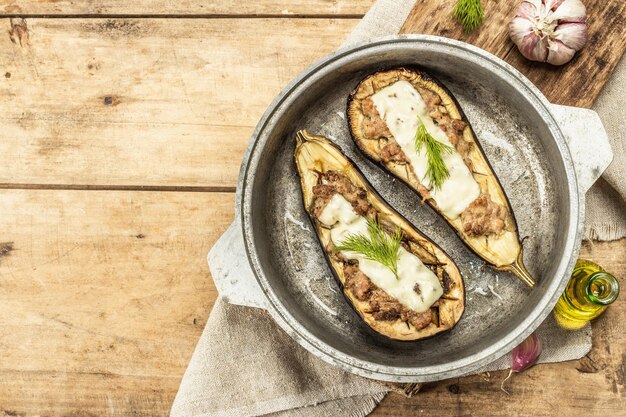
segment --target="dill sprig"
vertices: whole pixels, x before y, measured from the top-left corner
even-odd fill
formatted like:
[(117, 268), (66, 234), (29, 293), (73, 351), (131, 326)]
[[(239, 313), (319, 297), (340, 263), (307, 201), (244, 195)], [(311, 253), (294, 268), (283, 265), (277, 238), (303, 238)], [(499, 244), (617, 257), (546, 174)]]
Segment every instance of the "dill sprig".
[(466, 32), (472, 31), (478, 28), (482, 23), (484, 16), (482, 5), (480, 0), (458, 0), (453, 11), (453, 15), (461, 24)]
[(376, 220), (367, 219), (368, 235), (362, 233), (354, 234), (348, 236), (336, 245), (336, 249), (340, 251), (347, 251), (359, 253), (367, 259), (380, 263), (392, 271), (397, 280), (398, 278), (398, 267), (397, 265), (403, 234), (400, 228), (396, 228), (392, 235), (387, 234)]
[(421, 118), (418, 115), (418, 127), (416, 132), (415, 141), (416, 149), (419, 153), (424, 146), (426, 150), (427, 160), (427, 166), (426, 177), (429, 181), (431, 186), (435, 189), (440, 189), (443, 183), (449, 176), (449, 171), (443, 159), (443, 155), (449, 153), (453, 152), (453, 148), (435, 139), (427, 130)]

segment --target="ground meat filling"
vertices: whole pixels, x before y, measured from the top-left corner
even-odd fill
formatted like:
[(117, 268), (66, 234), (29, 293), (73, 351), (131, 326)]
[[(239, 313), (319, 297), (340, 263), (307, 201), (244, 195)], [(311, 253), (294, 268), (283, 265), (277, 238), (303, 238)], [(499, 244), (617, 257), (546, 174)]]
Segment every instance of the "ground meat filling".
[(350, 203), (355, 211), (360, 215), (367, 216), (373, 209), (367, 200), (367, 193), (364, 188), (355, 186), (347, 177), (335, 171), (328, 171), (318, 175), (318, 183), (313, 188), (313, 193), (315, 197), (312, 209), (314, 216), (319, 217), (326, 206), (335, 193), (339, 193)]
[(502, 232), (506, 225), (506, 209), (502, 206), (492, 201), (488, 195), (483, 194), (471, 203), (461, 214), (461, 219), (464, 232), (473, 236), (483, 236), (496, 235)]
[[(423, 313), (418, 313), (404, 306), (375, 285), (359, 268), (358, 261), (348, 260), (336, 249), (334, 244), (331, 240), (325, 248), (330, 257), (342, 263), (345, 280), (344, 285), (360, 301), (368, 301), (370, 305), (370, 314), (378, 321), (395, 321), (399, 319), (412, 325), (419, 330), (429, 325), (433, 319), (431, 309)], [(318, 183), (313, 189), (314, 198), (313, 205), (313, 215), (318, 218), (334, 194), (339, 193), (350, 202), (357, 213), (364, 216), (372, 217), (376, 215), (376, 211), (366, 199), (367, 195), (365, 189), (355, 186), (346, 176), (334, 171), (319, 174)], [(419, 286), (414, 290), (419, 293)]]
[(362, 111), (365, 116), (361, 126), (366, 137), (372, 139), (390, 138), (391, 134), (386, 124), (379, 114), (373, 102), (370, 97), (369, 97), (362, 102)]
[(406, 157), (400, 146), (395, 142), (385, 145), (381, 150), (381, 156), (382, 160), (386, 163), (392, 162), (401, 163), (407, 163)]

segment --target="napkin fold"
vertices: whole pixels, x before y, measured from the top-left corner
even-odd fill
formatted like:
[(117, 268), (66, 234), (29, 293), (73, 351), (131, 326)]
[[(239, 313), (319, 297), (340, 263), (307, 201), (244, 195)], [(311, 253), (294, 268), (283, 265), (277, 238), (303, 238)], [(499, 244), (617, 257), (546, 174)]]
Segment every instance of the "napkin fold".
[[(171, 417), (271, 416), (276, 417), (312, 417), (341, 416), (360, 417), (368, 415), (384, 397), (389, 390), (388, 386), (344, 372), (319, 360), (302, 348), (279, 328), (267, 312), (254, 308), (230, 305), (218, 298), (187, 369), (171, 410)], [(626, 183), (622, 180), (626, 175), (626, 139), (624, 131), (626, 100), (626, 59), (622, 60), (594, 107), (602, 119), (610, 139), (615, 155), (614, 162), (587, 194), (586, 237), (601, 240), (612, 240), (626, 236)], [(416, 1), (406, 0), (378, 0), (348, 38), (344, 45), (399, 32)], [(558, 362), (583, 357), (591, 349), (591, 329), (589, 325), (576, 333), (558, 328), (551, 316), (537, 330), (545, 346), (539, 362)], [(476, 373), (509, 368), (510, 354), (496, 360)]]

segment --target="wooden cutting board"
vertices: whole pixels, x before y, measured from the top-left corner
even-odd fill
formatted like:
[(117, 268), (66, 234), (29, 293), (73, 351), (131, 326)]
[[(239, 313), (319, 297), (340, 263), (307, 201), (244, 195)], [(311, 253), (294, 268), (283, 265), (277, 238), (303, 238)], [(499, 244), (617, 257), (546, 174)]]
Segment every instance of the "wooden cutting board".
[(530, 79), (546, 96), (553, 103), (582, 107), (591, 107), (622, 56), (626, 48), (626, 0), (583, 0), (587, 8), (589, 37), (586, 46), (574, 56), (572, 61), (560, 67), (529, 61), (522, 56), (508, 36), (508, 24), (514, 15), (519, 0), (482, 0), (485, 16), (482, 26), (474, 32), (464, 33), (459, 23), (451, 16), (456, 0), (418, 0), (403, 27), (400, 33), (432, 34), (456, 39), (473, 44), (494, 54), (511, 64)]

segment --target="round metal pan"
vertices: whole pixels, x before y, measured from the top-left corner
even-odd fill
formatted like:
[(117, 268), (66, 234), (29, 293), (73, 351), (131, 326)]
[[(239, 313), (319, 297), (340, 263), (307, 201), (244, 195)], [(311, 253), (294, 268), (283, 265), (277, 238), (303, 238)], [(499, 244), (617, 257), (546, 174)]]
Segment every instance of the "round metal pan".
[[(338, 51), (310, 67), (290, 84), (272, 104), (257, 127), (253, 143), (244, 159), (238, 190), (238, 208), (247, 255), (260, 286), (268, 298), (271, 312), (281, 327), (310, 352), (328, 362), (360, 375), (380, 380), (399, 382), (424, 382), (464, 375), (504, 355), (531, 333), (548, 315), (563, 289), (578, 254), (581, 236), (582, 201), (568, 147), (543, 95), (522, 75), (506, 63), (484, 51), (464, 43), (432, 36), (410, 35), (392, 37)], [(393, 342), (373, 333), (348, 305), (330, 271), (304, 209), (293, 157), (295, 131), (300, 129), (326, 136), (335, 141), (358, 166), (381, 195), (406, 218), (447, 251), (461, 269), (466, 287), (466, 311), (457, 326), (447, 333), (417, 342)], [(467, 249), (449, 226), (427, 206), (422, 206), (416, 193), (375, 166), (359, 153), (350, 137), (345, 115), (348, 95), (363, 77), (378, 70), (403, 65), (419, 65), (441, 80), (460, 102), (511, 202), (524, 243), (525, 263), (539, 284), (531, 290), (510, 274), (481, 268), (484, 263)]]

